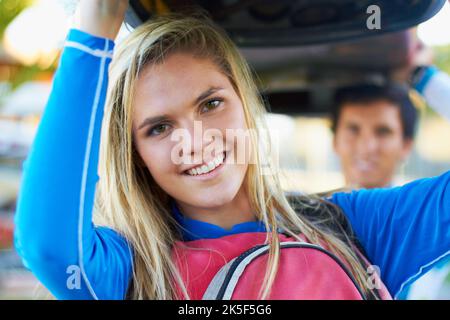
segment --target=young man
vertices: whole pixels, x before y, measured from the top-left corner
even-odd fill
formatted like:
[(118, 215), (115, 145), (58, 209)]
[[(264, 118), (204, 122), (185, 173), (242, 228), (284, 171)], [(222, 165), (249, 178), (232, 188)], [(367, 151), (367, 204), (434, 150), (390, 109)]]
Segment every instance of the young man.
[(374, 84), (360, 84), (341, 89), (337, 92), (332, 117), (332, 129), (334, 133), (334, 148), (340, 160), (347, 187), (352, 188), (371, 188), (391, 186), (397, 168), (408, 156), (411, 152), (417, 120), (417, 111), (410, 99), (407, 89), (397, 84), (378, 85)]
[[(340, 89), (335, 96), (335, 104), (332, 114), (332, 129), (334, 133), (334, 148), (340, 160), (347, 187), (352, 189), (365, 188), (374, 188), (394, 186), (394, 177), (396, 170), (411, 152), (417, 120), (417, 111), (409, 97), (408, 91), (405, 87), (395, 84), (378, 85), (372, 84), (361, 84)], [(427, 264), (408, 281), (395, 299), (426, 299), (447, 298), (446, 294), (442, 294), (444, 277), (448, 277), (450, 269), (450, 257), (444, 255), (437, 261), (430, 261), (430, 265), (436, 263), (433, 269), (426, 273)], [(428, 76), (428, 88), (421, 78), (419, 85), (414, 87), (438, 113), (447, 118), (449, 113), (448, 98), (436, 97), (437, 93), (444, 93), (448, 95), (449, 81), (448, 76), (440, 71), (439, 76), (443, 79), (438, 83), (431, 86), (429, 80), (438, 81), (437, 77)], [(435, 68), (428, 68), (424, 74), (428, 74), (432, 71), (437, 75), (439, 71)], [(430, 91), (428, 95), (424, 94), (424, 88)], [(440, 103), (431, 103), (438, 100)], [(445, 86), (446, 90), (441, 90)]]

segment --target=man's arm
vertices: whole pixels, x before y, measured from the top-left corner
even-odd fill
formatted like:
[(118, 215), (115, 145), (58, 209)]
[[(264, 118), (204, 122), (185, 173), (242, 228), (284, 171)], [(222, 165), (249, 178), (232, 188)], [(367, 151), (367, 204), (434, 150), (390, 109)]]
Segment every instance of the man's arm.
[(400, 187), (389, 189), (378, 189), (354, 191), (350, 193), (338, 193), (333, 195), (331, 200), (342, 208), (349, 220), (356, 235), (363, 246), (371, 262), (381, 268), (381, 277), (394, 297), (401, 289), (415, 280), (441, 260), (450, 254), (450, 171), (440, 176), (417, 180)]

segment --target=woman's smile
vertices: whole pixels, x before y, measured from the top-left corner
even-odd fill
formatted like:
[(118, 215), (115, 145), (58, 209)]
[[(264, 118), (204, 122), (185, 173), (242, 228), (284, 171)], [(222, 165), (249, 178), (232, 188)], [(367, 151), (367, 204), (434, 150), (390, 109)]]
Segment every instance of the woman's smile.
[(216, 157), (212, 160), (207, 163), (202, 164), (195, 167), (184, 172), (184, 176), (198, 180), (207, 180), (212, 179), (218, 176), (224, 170), (226, 163), (225, 164), (226, 156), (226, 152), (223, 152)]

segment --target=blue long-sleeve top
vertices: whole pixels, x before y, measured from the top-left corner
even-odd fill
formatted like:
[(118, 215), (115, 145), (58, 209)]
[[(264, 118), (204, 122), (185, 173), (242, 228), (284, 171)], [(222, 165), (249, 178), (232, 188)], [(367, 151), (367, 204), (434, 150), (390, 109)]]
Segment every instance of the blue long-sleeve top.
[[(101, 122), (103, 115), (108, 77), (108, 67), (111, 60), (114, 43), (110, 40), (93, 36), (77, 30), (70, 30), (53, 83), (53, 88), (32, 147), (25, 163), (15, 222), (15, 246), (24, 263), (50, 291), (56, 297), (62, 299), (124, 299), (132, 275), (133, 257), (129, 244), (120, 234), (109, 228), (95, 226), (92, 221), (92, 214), (96, 184), (98, 180), (97, 170)], [(438, 177), (422, 179), (397, 188), (387, 189), (365, 190), (335, 194), (330, 200), (342, 208), (371, 262), (380, 268), (382, 278), (393, 296), (450, 254), (450, 171)], [(175, 208), (173, 212), (186, 230), (185, 240), (204, 238), (215, 238), (235, 233), (264, 231), (263, 226), (257, 222), (248, 222), (234, 226), (230, 231), (214, 225), (186, 218)]]

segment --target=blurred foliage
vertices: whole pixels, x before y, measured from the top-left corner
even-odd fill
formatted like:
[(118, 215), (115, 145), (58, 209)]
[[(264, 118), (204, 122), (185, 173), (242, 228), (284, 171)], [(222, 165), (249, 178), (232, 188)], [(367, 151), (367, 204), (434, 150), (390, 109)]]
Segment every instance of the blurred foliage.
[(446, 45), (448, 46), (443, 46), (433, 47), (433, 49), (435, 56), (435, 65), (440, 69), (444, 71), (448, 74), (450, 74), (450, 45)]
[(3, 34), (5, 30), (8, 25), (23, 9), (31, 4), (34, 0), (0, 0), (0, 39), (3, 39)]
[[(0, 0), (0, 42), (3, 38), (3, 35), (8, 25), (21, 11), (35, 2), (35, 0)], [(20, 66), (13, 74), (9, 80), (12, 90), (18, 87), (22, 84), (29, 81), (37, 78), (42, 72), (53, 71), (55, 68), (55, 64), (46, 69), (43, 69), (36, 65), (31, 66)]]
[(43, 69), (37, 65), (25, 66), (20, 67), (17, 73), (12, 78), (10, 82), (11, 86), (12, 91), (13, 90), (20, 86), (20, 85), (29, 81), (35, 80), (40, 77), (43, 73), (46, 73), (55, 71), (56, 67), (56, 63), (52, 64), (49, 68)]

